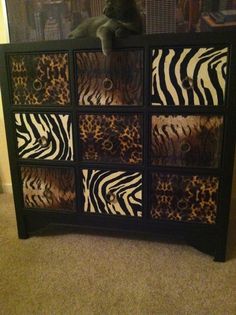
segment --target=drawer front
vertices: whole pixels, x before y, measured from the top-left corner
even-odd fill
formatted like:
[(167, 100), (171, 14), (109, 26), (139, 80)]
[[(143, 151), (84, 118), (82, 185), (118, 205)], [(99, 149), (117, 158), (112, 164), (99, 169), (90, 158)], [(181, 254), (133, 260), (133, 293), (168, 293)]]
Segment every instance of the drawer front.
[(100, 115), (80, 114), (79, 119), (80, 145), (80, 149), (82, 156), (82, 160), (88, 161), (122, 163), (133, 164), (142, 164), (142, 153), (143, 149), (142, 140), (142, 115), (130, 114), (116, 114)]
[(30, 105), (34, 106), (47, 105), (53, 105), (64, 106), (70, 104), (69, 72), (68, 61), (68, 53), (53, 53), (48, 54), (36, 54), (12, 55), (9, 57), (11, 86), (12, 92), (12, 105)]
[(77, 61), (78, 83), (78, 105), (142, 105), (143, 101), (143, 52), (138, 50), (132, 51), (112, 52), (110, 56), (106, 57), (100, 52), (80, 52), (76, 54)]
[(72, 211), (75, 210), (76, 197), (75, 188), (75, 179), (74, 170), (71, 168), (67, 168), (33, 167), (21, 167), (21, 175), (23, 190), (24, 208), (44, 208), (58, 210), (68, 210)]
[(84, 204), (84, 212), (105, 215), (111, 215), (133, 217), (142, 217), (142, 174), (137, 172), (123, 171), (86, 170), (83, 170), (83, 182)]
[(72, 119), (70, 115), (66, 114), (42, 114), (16, 113), (15, 118), (16, 132), (17, 136), (18, 154), (19, 158), (26, 159), (62, 160), (71, 161), (74, 159), (73, 148), (72, 125)]
[(223, 105), (225, 101), (226, 80), (228, 69), (228, 48), (215, 48), (174, 48), (156, 49), (152, 51), (152, 105), (207, 105)]
[(223, 117), (219, 116), (195, 116), (191, 115), (187, 116), (182, 116), (178, 115), (174, 116), (154, 115), (152, 118), (152, 155), (152, 164), (160, 166), (173, 166), (196, 167), (213, 168), (219, 166), (221, 146), (223, 130)]
[(185, 176), (173, 174), (157, 173), (152, 173), (151, 204), (151, 217), (152, 219), (202, 223), (207, 224), (213, 224), (216, 222), (217, 204), (219, 185), (219, 181), (217, 177), (211, 176)]

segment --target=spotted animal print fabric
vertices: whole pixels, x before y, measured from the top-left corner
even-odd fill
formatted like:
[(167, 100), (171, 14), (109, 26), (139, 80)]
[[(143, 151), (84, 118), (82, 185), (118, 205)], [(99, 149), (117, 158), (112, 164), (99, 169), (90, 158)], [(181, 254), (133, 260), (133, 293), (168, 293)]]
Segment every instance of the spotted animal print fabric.
[(123, 163), (130, 164), (142, 164), (142, 115), (134, 114), (130, 115), (126, 114), (110, 114), (106, 115), (82, 114), (79, 117), (80, 143), (80, 147), (82, 159), (86, 161)]
[(37, 54), (13, 55), (9, 56), (12, 96), (12, 101), (13, 105), (30, 105), (34, 106), (51, 105), (64, 106), (69, 105), (70, 101), (69, 74), (68, 57), (68, 53), (60, 53), (56, 54)]
[(201, 223), (208, 224), (213, 224), (216, 222), (218, 193), (219, 187), (219, 178), (212, 176), (186, 176), (174, 174), (159, 173), (157, 172), (152, 174), (151, 201), (151, 218), (157, 220), (164, 220)]

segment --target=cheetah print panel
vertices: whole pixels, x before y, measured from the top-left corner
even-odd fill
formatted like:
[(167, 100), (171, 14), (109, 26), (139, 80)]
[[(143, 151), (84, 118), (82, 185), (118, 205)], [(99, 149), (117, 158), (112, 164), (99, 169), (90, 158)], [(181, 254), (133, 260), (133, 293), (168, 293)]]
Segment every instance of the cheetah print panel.
[(142, 163), (142, 115), (137, 115), (114, 114), (112, 115), (79, 115), (79, 122), (81, 144), (82, 159), (85, 160), (100, 162), (112, 162), (132, 164), (138, 164)]
[(151, 218), (161, 220), (167, 220), (191, 222), (195, 222), (207, 224), (214, 224), (216, 220), (217, 208), (217, 198), (219, 186), (219, 182), (218, 178), (211, 176), (190, 176), (174, 175), (158, 173), (154, 173), (152, 176), (151, 211)]
[(69, 76), (68, 59), (68, 54), (63, 54), (58, 54), (16, 55), (10, 56), (10, 71), (12, 87), (12, 99), (13, 105), (43, 105), (47, 104), (64, 106), (70, 104)]

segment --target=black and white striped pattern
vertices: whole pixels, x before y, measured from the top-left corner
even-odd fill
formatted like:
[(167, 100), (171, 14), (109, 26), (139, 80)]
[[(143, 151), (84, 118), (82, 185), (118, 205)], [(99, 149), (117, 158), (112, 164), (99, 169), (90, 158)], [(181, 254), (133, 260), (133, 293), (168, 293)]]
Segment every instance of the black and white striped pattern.
[[(225, 92), (227, 69), (227, 64), (228, 48), (195, 48), (155, 49), (152, 53), (152, 105), (223, 105), (225, 97)], [(186, 88), (186, 78), (190, 83), (193, 88)]]
[[(142, 217), (142, 173), (126, 171), (115, 171), (93, 170), (83, 170), (83, 182), (84, 204), (84, 212), (91, 213), (109, 215), (116, 215), (136, 217)], [(109, 194), (114, 195), (113, 202), (109, 202), (108, 198)]]
[[(72, 120), (70, 115), (66, 114), (47, 114), (39, 113), (41, 114), (31, 113), (17, 113), (15, 116), (16, 131), (17, 135), (18, 153), (19, 157), (23, 159), (33, 159), (56, 160), (62, 160), (73, 161), (73, 153)], [(42, 138), (46, 143), (42, 146)]]

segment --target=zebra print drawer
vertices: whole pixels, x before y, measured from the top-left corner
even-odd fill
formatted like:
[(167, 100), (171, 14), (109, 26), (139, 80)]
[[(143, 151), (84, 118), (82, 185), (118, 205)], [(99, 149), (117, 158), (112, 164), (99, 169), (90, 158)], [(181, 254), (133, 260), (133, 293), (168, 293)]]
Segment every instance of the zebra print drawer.
[(15, 121), (17, 138), (18, 154), (19, 158), (26, 159), (62, 160), (72, 161), (74, 159), (73, 152), (72, 122), (71, 116), (67, 114), (47, 114), (39, 113), (41, 114), (31, 113), (15, 113)]
[(143, 151), (142, 138), (142, 115), (130, 114), (110, 114), (106, 115), (82, 114), (79, 117), (80, 144), (81, 158), (86, 161), (88, 161), (122, 163), (133, 164), (141, 164), (142, 162)]
[(140, 50), (130, 51), (125, 51), (113, 52), (107, 57), (100, 52), (80, 52), (76, 54), (78, 73), (78, 77), (77, 81), (78, 85), (78, 105), (138, 105), (142, 105), (143, 101), (143, 52)]
[(173, 174), (153, 173), (152, 176), (151, 203), (151, 218), (159, 220), (167, 220), (189, 222), (194, 222), (208, 224), (213, 224), (216, 222), (217, 204), (219, 185), (219, 181), (217, 177), (211, 176), (185, 176)]
[(69, 72), (68, 59), (68, 53), (50, 53), (46, 54), (22, 54), (12, 55), (9, 57), (11, 86), (12, 90), (12, 105), (31, 105), (35, 106), (46, 105), (53, 105), (64, 106), (70, 104)]
[(219, 166), (223, 128), (223, 117), (219, 116), (182, 116), (178, 115), (174, 116), (166, 116), (162, 115), (158, 116), (154, 115), (152, 118), (152, 144), (151, 148), (152, 164), (160, 166), (173, 166), (196, 167), (213, 168)]
[(74, 169), (70, 168), (37, 167), (33, 167), (23, 166), (21, 169), (21, 175), (23, 191), (24, 208), (42, 208), (58, 210), (65, 210), (74, 211), (76, 203), (75, 180)]
[(228, 60), (228, 47), (218, 48), (210, 47), (212, 48), (174, 48), (156, 49), (152, 51), (152, 105), (177, 105), (175, 106), (184, 105), (223, 105), (225, 100), (226, 83)]
[(138, 172), (122, 171), (87, 170), (83, 170), (83, 182), (84, 204), (84, 212), (89, 213), (105, 215), (110, 215), (132, 217), (142, 217), (142, 174)]

